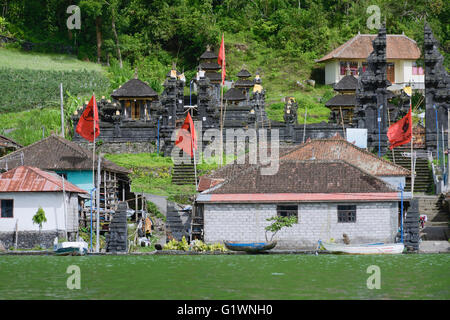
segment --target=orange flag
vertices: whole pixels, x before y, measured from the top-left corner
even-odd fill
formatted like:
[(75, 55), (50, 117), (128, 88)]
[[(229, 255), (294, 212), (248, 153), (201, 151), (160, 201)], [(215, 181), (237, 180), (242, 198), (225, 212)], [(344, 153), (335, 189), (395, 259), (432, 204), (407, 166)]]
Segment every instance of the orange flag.
[(390, 144), (390, 150), (398, 146), (409, 143), (412, 138), (412, 119), (411, 106), (407, 115), (389, 127), (387, 134)]
[(193, 149), (197, 150), (197, 139), (194, 124), (192, 119), (189, 113), (188, 113), (184, 122), (182, 126), (179, 130), (177, 134), (177, 139), (175, 145), (182, 149), (185, 152), (191, 156), (192, 159), (193, 155)]
[(225, 35), (222, 35), (222, 39), (218, 57), (218, 64), (221, 65), (222, 79), (222, 84), (224, 84), (224, 82), (226, 74), (226, 68), (225, 55), (224, 36)]
[(94, 125), (95, 127), (95, 138), (99, 136), (100, 132), (99, 125), (99, 120), (97, 104), (94, 95), (93, 95), (86, 108), (80, 118), (76, 128), (76, 132), (82, 137), (91, 142), (95, 141), (94, 140)]

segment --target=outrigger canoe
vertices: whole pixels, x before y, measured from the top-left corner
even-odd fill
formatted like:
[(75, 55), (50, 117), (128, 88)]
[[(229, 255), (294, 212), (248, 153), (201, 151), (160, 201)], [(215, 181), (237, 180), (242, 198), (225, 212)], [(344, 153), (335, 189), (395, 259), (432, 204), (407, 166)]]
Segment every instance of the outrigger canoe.
[(277, 242), (276, 241), (266, 242), (241, 242), (229, 241), (225, 241), (224, 243), (226, 247), (230, 250), (237, 251), (243, 251), (251, 253), (254, 253), (266, 251), (272, 249), (276, 246)]
[(323, 242), (319, 241), (320, 244), (328, 251), (332, 253), (355, 254), (401, 254), (404, 249), (404, 244), (402, 243), (384, 244), (386, 243), (361, 244), (357, 244), (351, 245), (331, 243)]

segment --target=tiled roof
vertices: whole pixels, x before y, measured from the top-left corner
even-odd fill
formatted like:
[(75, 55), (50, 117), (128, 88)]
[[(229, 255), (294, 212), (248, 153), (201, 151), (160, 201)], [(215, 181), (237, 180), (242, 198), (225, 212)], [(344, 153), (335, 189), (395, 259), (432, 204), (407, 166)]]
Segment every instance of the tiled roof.
[[(204, 175), (199, 178), (198, 192), (201, 192), (208, 189), (229, 179), (247, 169), (250, 167), (255, 166), (255, 164), (250, 164), (249, 153), (246, 153), (245, 156), (244, 163), (240, 164), (236, 161), (228, 164), (214, 171), (208, 175)], [(280, 158), (284, 155), (297, 148), (297, 146), (279, 146), (279, 150), (278, 152)], [(271, 155), (270, 146), (266, 151), (266, 155)], [(261, 143), (258, 148), (262, 148)], [(259, 162), (259, 155), (257, 159)]]
[(398, 165), (396, 165), (356, 146), (339, 136), (328, 139), (323, 139), (311, 140), (299, 146), (295, 149), (287, 154), (281, 157), (281, 161), (286, 160), (307, 160), (313, 158), (320, 160), (344, 160), (349, 163), (360, 168), (365, 171), (375, 176), (407, 176), (411, 174), (410, 171)]
[(358, 79), (352, 75), (346, 75), (334, 86), (334, 90), (339, 91), (356, 91), (356, 89), (358, 85)]
[(371, 193), (386, 193), (397, 192), (395, 190), (380, 179), (342, 160), (314, 160), (292, 161), (285, 160), (279, 162), (279, 167), (277, 172), (272, 175), (262, 175), (260, 170), (262, 165), (252, 166), (212, 189), (204, 192), (208, 194), (258, 194), (265, 193), (269, 194), (286, 193)]
[(353, 95), (347, 94), (339, 94), (329, 99), (325, 104), (326, 107), (337, 106), (356, 106), (356, 96), (352, 94)]
[[(317, 61), (318, 62), (326, 61), (334, 58), (345, 59), (366, 59), (373, 50), (372, 42), (377, 35), (375, 34), (358, 34), (347, 42), (335, 49)], [(421, 54), (420, 50), (417, 45), (416, 42), (405, 35), (386, 35), (386, 59), (403, 59), (416, 60), (420, 58)]]
[(86, 191), (79, 188), (67, 181), (64, 181), (64, 187), (62, 178), (53, 173), (46, 172), (37, 168), (26, 166), (21, 166), (4, 173), (0, 175), (0, 192), (63, 192), (61, 191), (80, 193), (87, 193)]
[(158, 95), (148, 84), (138, 79), (131, 79), (113, 92), (110, 97), (116, 98), (137, 97), (157, 97)]
[[(56, 135), (51, 136), (8, 154), (0, 159), (0, 168), (4, 169), (9, 168), (14, 168), (23, 165), (40, 168), (46, 170), (92, 170), (93, 161), (92, 156), (92, 151), (83, 148), (76, 143), (62, 138)], [(132, 172), (125, 168), (121, 167), (106, 159), (102, 158), (101, 163), (102, 169), (114, 172), (126, 174)], [(97, 161), (97, 156), (95, 160)]]

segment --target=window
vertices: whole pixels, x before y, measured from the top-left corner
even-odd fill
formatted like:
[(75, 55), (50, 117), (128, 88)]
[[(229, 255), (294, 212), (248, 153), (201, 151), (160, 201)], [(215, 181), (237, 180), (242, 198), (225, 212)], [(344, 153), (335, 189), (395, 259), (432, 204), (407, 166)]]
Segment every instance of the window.
[(362, 65), (362, 72), (365, 72), (368, 67), (368, 63), (367, 62), (363, 62)]
[(277, 215), (282, 217), (286, 217), (295, 216), (296, 220), (296, 223), (298, 223), (298, 206), (296, 205), (277, 205)]
[(347, 66), (348, 66), (350, 70), (350, 74), (356, 76), (354, 75), (358, 75), (358, 63), (356, 62), (342, 61), (344, 62), (340, 62), (340, 75), (346, 75)]
[(0, 206), (1, 213), (0, 217), (3, 218), (13, 218), (13, 200), (0, 200), (1, 205)]
[(338, 223), (356, 222), (356, 205), (338, 205), (337, 210), (338, 219)]
[(424, 75), (424, 71), (423, 67), (419, 66), (416, 62), (413, 62), (412, 67), (412, 75)]

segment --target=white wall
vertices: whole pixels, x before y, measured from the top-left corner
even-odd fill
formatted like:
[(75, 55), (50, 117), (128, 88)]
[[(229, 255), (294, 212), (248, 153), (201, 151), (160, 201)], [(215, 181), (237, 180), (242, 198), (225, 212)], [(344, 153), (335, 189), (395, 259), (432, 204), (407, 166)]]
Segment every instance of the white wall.
[[(298, 224), (280, 231), (276, 236), (278, 243), (277, 248), (315, 248), (319, 239), (326, 240), (333, 238), (339, 242), (342, 238), (342, 234), (346, 233), (353, 243), (376, 242), (393, 242), (398, 228), (398, 202), (387, 202), (367, 203), (357, 203), (357, 214), (355, 223), (337, 223), (337, 203), (299, 203)], [(266, 219), (276, 215), (276, 204), (204, 204), (204, 237), (206, 242), (218, 242), (226, 240), (235, 241), (265, 241), (265, 228), (269, 223)]]
[(0, 232), (15, 232), (16, 222), (18, 219), (18, 231), (39, 231), (39, 225), (33, 224), (32, 219), (40, 206), (42, 207), (45, 212), (47, 222), (42, 224), (42, 231), (65, 230), (66, 226), (66, 220), (67, 218), (68, 231), (76, 231), (78, 227), (78, 202), (76, 194), (72, 194), (66, 193), (67, 200), (66, 204), (67, 212), (67, 217), (65, 218), (63, 206), (63, 196), (62, 192), (18, 192), (14, 193), (0, 193), (0, 199), (14, 199), (13, 218), (0, 218)]
[(403, 185), (403, 188), (406, 184), (406, 178), (403, 176), (379, 176), (377, 177), (386, 182), (396, 189), (398, 188), (400, 183)]
[(328, 62), (325, 65), (325, 84), (333, 84), (339, 81), (338, 79), (339, 71), (339, 65), (338, 61), (333, 60)]
[(406, 85), (410, 83), (412, 84), (413, 89), (422, 89), (424, 88), (424, 84), (425, 78), (424, 80), (424, 75), (414, 75), (412, 74), (413, 60), (407, 60), (403, 61), (403, 68), (404, 76), (403, 81)]

